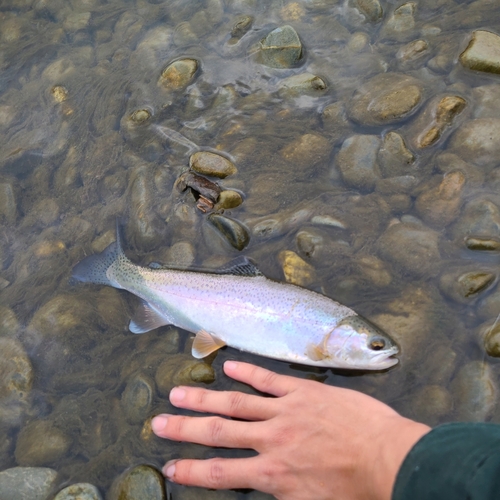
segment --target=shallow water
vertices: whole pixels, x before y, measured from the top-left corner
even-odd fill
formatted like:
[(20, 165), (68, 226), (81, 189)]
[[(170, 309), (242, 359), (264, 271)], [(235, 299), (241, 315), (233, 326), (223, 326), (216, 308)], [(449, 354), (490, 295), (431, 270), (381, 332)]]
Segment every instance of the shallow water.
[[(190, 366), (190, 334), (167, 327), (138, 336), (127, 331), (135, 301), (131, 294), (97, 286), (70, 285), (71, 267), (85, 256), (99, 251), (112, 241), (117, 217), (125, 224), (127, 254), (138, 264), (160, 263), (213, 269), (241, 254), (251, 256), (267, 276), (284, 281), (283, 251), (293, 251), (289, 280), (321, 292), (356, 310), (386, 330), (401, 345), (400, 364), (384, 373), (345, 372), (288, 365), (225, 348), (207, 360), (216, 374), (210, 388), (250, 390), (225, 378), (220, 367), (227, 358), (249, 361), (280, 372), (366, 392), (392, 405), (403, 414), (433, 425), (451, 420), (500, 420), (497, 392), (499, 365), (499, 336), (494, 337), (500, 312), (500, 293), (497, 287), (500, 243), (499, 150), (500, 74), (468, 70), (459, 59), (475, 30), (495, 31), (500, 15), (497, 2), (425, 1), (410, 5), (391, 2), (366, 2), (325, 0), (259, 2), (248, 0), (86, 2), (11, 0), (0, 5), (0, 238), (0, 340), (4, 339), (0, 363), (0, 422), (6, 439), (0, 448), (1, 469), (22, 465), (51, 467), (59, 473), (53, 492), (78, 480), (93, 483), (104, 493), (127, 467), (145, 463), (159, 468), (170, 457), (240, 456), (247, 453), (165, 442), (151, 436), (145, 423), (152, 414), (173, 411), (165, 394), (182, 378), (178, 369)], [(195, 150), (219, 152), (234, 162), (238, 172), (217, 183), (242, 194), (243, 204), (222, 214), (239, 222), (251, 239), (242, 251), (236, 250), (197, 207), (191, 191), (180, 192), (174, 185)], [(268, 67), (259, 42), (278, 26), (291, 25), (301, 38), (302, 56), (291, 68)], [(183, 86), (167, 88), (158, 81), (163, 70), (176, 59), (195, 59), (199, 69)], [(173, 498), (265, 498), (258, 492), (212, 492), (173, 486)], [(326, 85), (305, 87), (284, 79), (307, 72), (321, 78)], [(434, 125), (441, 136), (429, 146), (421, 144)], [(455, 98), (453, 111), (444, 113), (443, 97)], [(43, 441), (50, 433), (57, 437), (57, 447)], [(389, 88), (398, 92), (373, 102)], [(375, 100), (363, 104), (363, 94)], [(360, 5), (372, 6), (363, 15)]]

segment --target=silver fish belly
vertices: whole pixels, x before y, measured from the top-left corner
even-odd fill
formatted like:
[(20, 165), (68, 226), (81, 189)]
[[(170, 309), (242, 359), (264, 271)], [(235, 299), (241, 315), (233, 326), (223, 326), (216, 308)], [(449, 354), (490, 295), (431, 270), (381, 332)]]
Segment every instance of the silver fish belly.
[(171, 324), (196, 334), (192, 352), (195, 357), (202, 358), (225, 345), (256, 354), (285, 361), (315, 366), (349, 369), (378, 370), (389, 368), (399, 361), (392, 356), (398, 353), (398, 348), (386, 334), (348, 308), (320, 294), (289, 284), (280, 283), (264, 277), (250, 261), (241, 259), (222, 274), (215, 274), (167, 269), (151, 269), (135, 265), (125, 255), (118, 240), (101, 253), (87, 257), (73, 268), (73, 278), (82, 281), (108, 285), (127, 290), (143, 300), (128, 328), (135, 333), (143, 333), (164, 325)]

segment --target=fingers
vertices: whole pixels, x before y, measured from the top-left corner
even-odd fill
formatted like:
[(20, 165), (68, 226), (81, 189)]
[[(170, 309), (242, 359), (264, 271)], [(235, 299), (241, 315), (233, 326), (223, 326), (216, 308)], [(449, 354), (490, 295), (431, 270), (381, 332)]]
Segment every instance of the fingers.
[(271, 418), (276, 415), (276, 409), (272, 398), (266, 398), (233, 391), (218, 392), (194, 387), (175, 387), (170, 393), (170, 401), (174, 406), (207, 413), (216, 413), (237, 418), (248, 420), (265, 420)]
[(254, 457), (242, 459), (226, 459), (216, 458), (204, 460), (181, 460), (168, 462), (162, 470), (167, 479), (179, 484), (203, 487), (213, 489), (222, 489), (247, 488), (258, 489), (265, 492), (270, 492), (271, 482), (267, 480), (272, 478), (263, 469), (263, 461), (261, 457)]
[(242, 448), (255, 449), (259, 448), (262, 442), (262, 422), (246, 422), (234, 421), (218, 417), (191, 417), (162, 414), (153, 418), (151, 424), (153, 431), (160, 437), (178, 441), (191, 442), (213, 447)]
[(227, 375), (234, 379), (250, 385), (259, 391), (279, 397), (283, 396), (293, 391), (302, 382), (292, 377), (277, 374), (273, 372), (257, 366), (241, 362), (227, 361), (224, 365), (224, 370)]

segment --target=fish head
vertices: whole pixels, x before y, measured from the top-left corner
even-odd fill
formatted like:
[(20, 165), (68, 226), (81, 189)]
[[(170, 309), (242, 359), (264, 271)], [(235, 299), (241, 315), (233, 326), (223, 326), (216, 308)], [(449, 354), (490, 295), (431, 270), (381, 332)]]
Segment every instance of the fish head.
[(324, 349), (325, 353), (332, 361), (336, 361), (350, 369), (373, 370), (381, 370), (389, 368), (398, 363), (398, 359), (393, 357), (400, 350), (392, 339), (376, 326), (358, 315), (354, 315), (345, 318), (338, 323), (325, 340)]

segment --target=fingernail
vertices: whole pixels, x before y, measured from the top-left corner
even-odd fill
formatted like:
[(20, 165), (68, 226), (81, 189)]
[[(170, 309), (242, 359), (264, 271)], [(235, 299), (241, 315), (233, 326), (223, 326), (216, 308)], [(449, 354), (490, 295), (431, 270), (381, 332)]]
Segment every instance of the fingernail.
[(161, 414), (154, 417), (151, 421), (151, 427), (154, 433), (157, 434), (163, 431), (166, 427), (169, 415), (165, 414)]
[(176, 465), (175, 465), (178, 460), (173, 460), (166, 463), (163, 469), (163, 473), (166, 478), (172, 481), (175, 474)]
[(186, 392), (184, 389), (178, 387), (174, 387), (170, 392), (170, 399), (171, 403), (175, 404), (180, 402), (185, 398)]
[(227, 370), (232, 371), (237, 369), (238, 365), (238, 363), (234, 361), (226, 361), (224, 364), (224, 368)]

